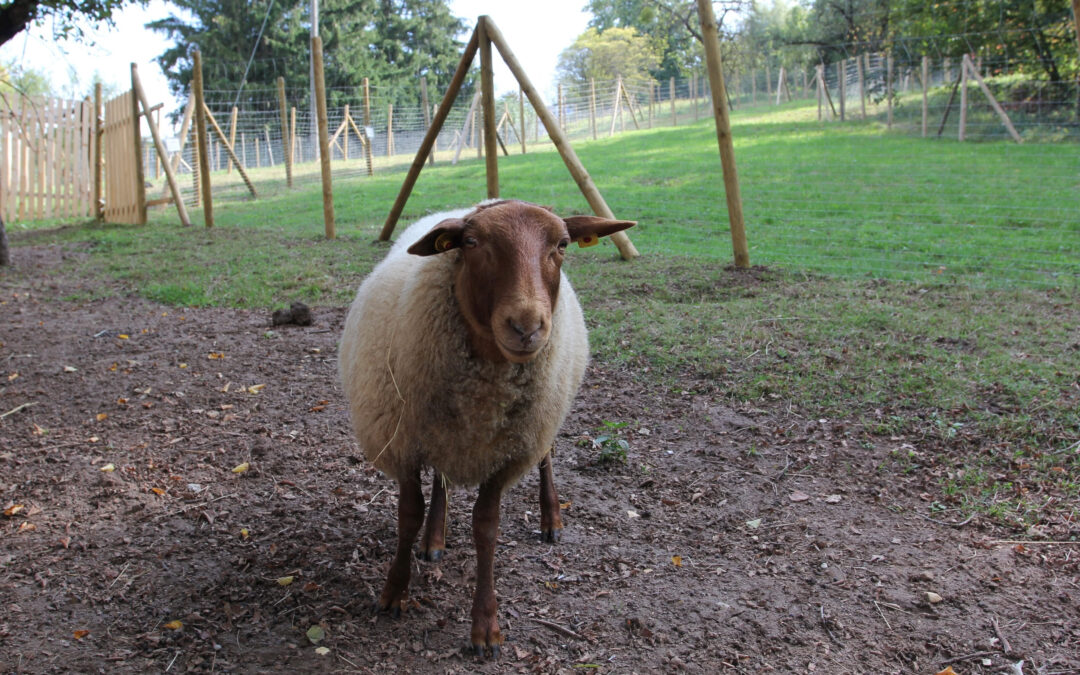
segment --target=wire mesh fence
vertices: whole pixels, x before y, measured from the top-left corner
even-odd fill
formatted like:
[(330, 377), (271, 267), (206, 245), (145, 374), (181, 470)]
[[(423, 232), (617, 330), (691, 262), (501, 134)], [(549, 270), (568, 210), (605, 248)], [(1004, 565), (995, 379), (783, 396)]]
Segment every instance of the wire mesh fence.
[[(957, 275), (966, 282), (994, 285), (1029, 284), (1076, 288), (1080, 282), (1080, 136), (1080, 87), (1075, 79), (1052, 81), (1031, 75), (1031, 66), (988, 55), (971, 59), (971, 69), (984, 78), (985, 90), (972, 78), (962, 78), (962, 59), (906, 51), (856, 53), (836, 62), (775, 70), (736, 70), (726, 73), (752, 262), (832, 273), (913, 280)], [(698, 75), (666, 82), (617, 80), (561, 86), (547, 104), (574, 145), (639, 130), (680, 127), (700, 142), (700, 151), (716, 158), (708, 78)], [(639, 236), (646, 236), (650, 250), (722, 261), (731, 257), (719, 162), (704, 170), (676, 155), (654, 169), (660, 176), (643, 185), (610, 170), (597, 181), (616, 211), (621, 203), (638, 204)], [(259, 190), (284, 190), (284, 156), (291, 152), (295, 183), (318, 182), (320, 175), (307, 91), (286, 91), (286, 140), (276, 88), (249, 86), (234, 116), (235, 92), (206, 92), (207, 105), (246, 168), (257, 169)], [(404, 171), (419, 147), (441, 92), (430, 92), (429, 109), (396, 107), (376, 87), (328, 90), (331, 164), (335, 183), (379, 173)], [(434, 155), (439, 164), (470, 161), (481, 156), (483, 141), (475, 90), (467, 84), (438, 135)], [(497, 99), (496, 113), (502, 152), (530, 152), (552, 147), (545, 129), (521, 92), (506, 92)], [(243, 183), (235, 179), (220, 136), (209, 141), (216, 199), (245, 194)], [(186, 201), (195, 206), (192, 147), (185, 145), (179, 166)], [(675, 225), (665, 222), (665, 214), (691, 203), (696, 214)], [(775, 143), (781, 154), (764, 156), (754, 148)], [(1013, 141), (995, 102), (1024, 142)], [(156, 175), (150, 152), (146, 176)], [(967, 145), (958, 145), (962, 123)]]

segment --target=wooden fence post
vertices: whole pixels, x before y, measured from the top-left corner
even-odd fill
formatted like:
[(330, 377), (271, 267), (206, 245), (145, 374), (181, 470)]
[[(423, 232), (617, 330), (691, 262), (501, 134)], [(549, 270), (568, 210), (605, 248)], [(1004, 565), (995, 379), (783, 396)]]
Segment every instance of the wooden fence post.
[(193, 70), (192, 87), (194, 95), (194, 114), (196, 122), (196, 132), (198, 160), (199, 186), (201, 193), (205, 226), (209, 228), (214, 226), (211, 185), (210, 178), (209, 155), (205, 100), (204, 100), (201, 52), (196, 49), (193, 53)]
[(135, 74), (133, 69), (132, 74), (132, 91), (131, 95), (132, 103), (132, 118), (134, 142), (134, 155), (136, 212), (136, 224), (145, 225), (147, 221), (147, 210), (145, 188), (145, 177), (142, 148), (140, 104), (135, 89)]
[[(490, 199), (499, 197), (498, 162), (498, 150), (496, 138), (496, 125), (493, 78), (492, 44), (487, 32), (487, 17), (480, 17), (477, 28), (479, 42), (481, 101), (481, 106), (483, 117), (483, 143), (485, 152), (487, 196)], [(560, 86), (560, 101), (561, 99), (561, 83)]]
[[(235, 138), (238, 119), (238, 108), (234, 105), (231, 110), (230, 119), (230, 129), (228, 139), (229, 146), (235, 146)], [(227, 159), (227, 173), (231, 174), (233, 163), (231, 159)]]
[(102, 183), (102, 160), (103, 156), (102, 137), (103, 130), (102, 103), (103, 90), (102, 83), (97, 81), (94, 88), (94, 125), (92, 145), (93, 179), (93, 215), (96, 222), (104, 219), (104, 209)]
[[(422, 76), (420, 82), (425, 134), (431, 126), (431, 115), (426, 76)], [(428, 161), (433, 167), (435, 164), (435, 153), (438, 149), (433, 146), (432, 150), (428, 156)]]
[[(146, 116), (153, 140), (155, 152), (158, 157), (166, 157), (167, 153), (157, 128), (150, 118), (150, 106), (138, 76), (136, 63), (131, 63), (131, 70), (133, 90), (137, 106), (141, 105)], [(182, 225), (187, 226), (191, 225), (176, 178), (168, 161), (163, 162), (168, 184)], [(143, 190), (143, 202), (142, 206), (145, 210), (145, 190)], [(140, 119), (136, 117), (136, 125)]]
[[(293, 169), (292, 165), (293, 161), (291, 149), (291, 139), (289, 131), (287, 112), (287, 106), (284, 77), (280, 76), (277, 79), (277, 86), (279, 109), (280, 124), (282, 137), (282, 152), (286, 170), (287, 187), (292, 189), (293, 183)], [(230, 133), (230, 145), (233, 145), (235, 125)]]
[[(372, 126), (370, 104), (370, 89), (369, 78), (365, 77), (362, 82), (363, 92), (363, 113), (365, 137)], [(373, 158), (372, 139), (368, 138), (365, 147), (365, 156), (368, 174), (373, 176)]]
[(718, 29), (711, 0), (696, 0), (708, 67), (713, 107), (729, 216), (735, 263), (736, 267), (745, 268), (750, 264), (741, 200), (733, 147), (725, 86), (722, 71), (722, 62), (719, 44)]
[(677, 126), (677, 120), (675, 100), (676, 99), (675, 78), (672, 76), (669, 81), (669, 90), (670, 106), (672, 122), (672, 126)]
[(922, 98), (922, 107), (921, 134), (924, 139), (927, 135), (928, 111), (928, 98), (929, 76), (928, 56), (923, 55), (921, 61)]
[[(325, 85), (323, 67), (323, 61), (322, 42), (320, 36), (312, 36), (312, 62), (313, 66), (317, 113), (318, 138), (321, 170), (325, 235), (327, 239), (334, 239), (336, 235), (335, 228), (335, 218), (332, 191), (332, 180), (328, 138), (328, 131), (327, 104), (325, 96)], [(365, 94), (367, 90), (367, 77), (364, 82)]]
[(965, 141), (966, 135), (967, 107), (968, 95), (967, 97), (968, 70), (965, 66), (964, 60), (962, 58), (960, 69), (960, 102), (959, 119), (958, 140), (961, 142)]

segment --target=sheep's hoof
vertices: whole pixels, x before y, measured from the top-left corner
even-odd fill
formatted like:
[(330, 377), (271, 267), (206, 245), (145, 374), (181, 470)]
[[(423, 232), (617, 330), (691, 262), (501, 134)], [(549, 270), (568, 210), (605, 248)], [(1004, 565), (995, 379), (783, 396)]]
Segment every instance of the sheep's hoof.
[(372, 614), (377, 615), (383, 613), (387, 613), (394, 619), (400, 618), (402, 611), (402, 602), (393, 602), (388, 604), (384, 604), (381, 599), (372, 603), (371, 608)]
[(423, 560), (429, 562), (440, 562), (443, 558), (445, 553), (444, 549), (432, 549), (425, 551), (420, 551), (419, 557)]
[(562, 528), (545, 528), (541, 530), (541, 541), (545, 543), (556, 543), (561, 540), (562, 532)]

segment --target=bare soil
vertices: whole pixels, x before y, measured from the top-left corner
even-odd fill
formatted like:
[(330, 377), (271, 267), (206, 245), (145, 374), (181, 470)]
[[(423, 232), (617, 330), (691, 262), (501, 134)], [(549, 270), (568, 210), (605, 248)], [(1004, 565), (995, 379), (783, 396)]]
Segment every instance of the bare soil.
[[(688, 379), (670, 387), (595, 363), (557, 443), (556, 474), (567, 527), (559, 544), (540, 544), (534, 474), (505, 495), (496, 573), (505, 646), (499, 660), (478, 660), (466, 651), (474, 565), (469, 522), (472, 491), (452, 492), (448, 556), (440, 563), (415, 563), (410, 610), (399, 620), (369, 613), (395, 546), (396, 485), (358, 459), (336, 375), (335, 354), (345, 308), (315, 306), (312, 326), (271, 325), (270, 312), (162, 307), (134, 296), (85, 301), (100, 294), (64, 272), (77, 250), (27, 245), (15, 251), (16, 268), (0, 271), (0, 545), (0, 672), (174, 672), (651, 673), (655, 672), (914, 673), (1080, 673), (1080, 546), (1012, 543), (1021, 534), (931, 510), (938, 483), (923, 471), (904, 472), (892, 454), (920, 450), (906, 439), (869, 436), (850, 421), (809, 419), (788, 410), (783, 401), (730, 407), (722, 383)], [(601, 462), (594, 441), (607, 422), (629, 422), (616, 432), (630, 445), (626, 461)], [(316, 646), (307, 635), (317, 624), (325, 635)]]

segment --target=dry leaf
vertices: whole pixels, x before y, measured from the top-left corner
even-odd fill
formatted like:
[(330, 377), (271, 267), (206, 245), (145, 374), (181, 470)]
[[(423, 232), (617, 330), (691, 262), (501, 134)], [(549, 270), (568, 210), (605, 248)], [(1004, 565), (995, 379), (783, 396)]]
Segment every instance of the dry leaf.
[(942, 670), (935, 674), (937, 675), (959, 675), (952, 669), (951, 665)]
[(99, 470), (103, 472), (111, 472), (115, 471), (115, 466), (112, 462), (101, 467)]
[(34, 429), (32, 434), (36, 436), (41, 436), (47, 433), (47, 430), (39, 426), (38, 424), (34, 423), (33, 425)]
[(326, 647), (319, 647), (315, 649), (315, 653), (321, 656), (324, 656), (330, 654), (330, 649)]
[(18, 529), (19, 532), (23, 532), (36, 530), (36, 525), (27, 521), (23, 521)]
[(8, 382), (13, 381), (19, 377), (19, 376), (18, 372), (12, 372), (8, 377)]
[(943, 602), (943, 597), (936, 593), (928, 591), (925, 596), (928, 603), (933, 604), (938, 604)]
[(263, 384), (256, 384), (258, 385), (253, 385), (247, 388), (247, 391), (252, 394), (257, 394), (267, 385)]
[(681, 556), (677, 555), (673, 555), (671, 559), (673, 564), (677, 567), (681, 567), (682, 565), (682, 560)]
[(810, 496), (802, 491), (797, 490), (789, 494), (789, 500), (793, 502), (800, 502), (805, 501), (810, 499)]
[(8, 517), (13, 516), (18, 513), (24, 509), (24, 505), (18, 504), (13, 504), (7, 508), (3, 512), (3, 514)]
[(125, 334), (120, 334), (116, 337), (121, 340), (127, 340), (129, 339), (129, 335)]
[(218, 360), (225, 358), (224, 352), (211, 352), (207, 357), (212, 360)]
[(842, 500), (842, 496), (838, 494), (833, 494), (825, 497), (824, 501), (827, 503), (832, 504), (840, 503)]
[(160, 496), (164, 495), (165, 494), (165, 490), (161, 488), (155, 487), (151, 487), (150, 491)]
[(183, 623), (179, 620), (174, 620), (164, 624), (164, 628), (171, 630), (179, 630), (183, 627)]
[(247, 540), (249, 538), (250, 534), (248, 529), (247, 528), (243, 528), (240, 530), (240, 534), (243, 540)]
[(108, 416), (107, 413), (98, 413), (96, 416), (96, 420), (100, 422), (100, 421), (104, 421)]
[(745, 522), (746, 526), (750, 529), (755, 529), (759, 528), (762, 523), (762, 519), (755, 519)]
[(63, 371), (68, 373), (77, 372), (77, 368), (70, 366), (64, 366)]
[(90, 634), (90, 630), (74, 630), (74, 637), (76, 640), (80, 640)]
[(287, 576), (281, 577), (276, 580), (279, 585), (284, 586), (290, 585), (294, 581), (294, 577), (291, 575)]
[(314, 644), (316, 644), (325, 638), (325, 630), (317, 624), (312, 626), (307, 630), (306, 634), (309, 640)]
[(245, 462), (238, 465), (232, 469), (232, 473), (239, 474), (243, 473), (249, 470), (250, 466), (250, 462)]

